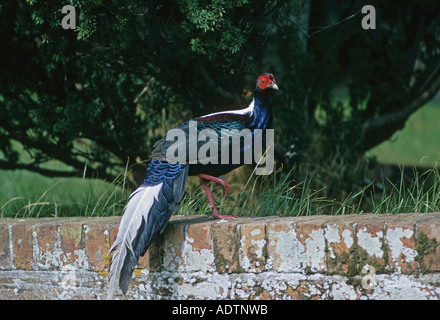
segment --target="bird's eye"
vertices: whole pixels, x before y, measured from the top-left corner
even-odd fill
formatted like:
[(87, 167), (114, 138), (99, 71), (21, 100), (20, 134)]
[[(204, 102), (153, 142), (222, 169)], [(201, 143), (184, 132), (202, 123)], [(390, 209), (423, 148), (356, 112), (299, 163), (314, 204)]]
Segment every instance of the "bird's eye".
[(265, 83), (265, 82), (262, 78), (260, 82), (263, 84)]

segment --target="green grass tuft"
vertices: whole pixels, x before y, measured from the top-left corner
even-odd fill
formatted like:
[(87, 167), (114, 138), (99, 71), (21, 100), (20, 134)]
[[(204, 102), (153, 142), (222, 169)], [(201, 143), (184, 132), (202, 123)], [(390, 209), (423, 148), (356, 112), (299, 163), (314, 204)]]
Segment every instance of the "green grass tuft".
[[(330, 199), (326, 197), (325, 187), (319, 190), (312, 189), (313, 178), (308, 176), (302, 181), (292, 181), (290, 172), (279, 170), (270, 176), (261, 176), (251, 175), (244, 186), (231, 194), (228, 199), (223, 199), (223, 190), (219, 187), (212, 187), (220, 214), (235, 214), (241, 216), (282, 216), (338, 215), (372, 213), (412, 213), (440, 211), (440, 175), (438, 169), (431, 169), (421, 174), (414, 168), (414, 179), (408, 179), (401, 167), (401, 179), (396, 183), (386, 178), (372, 182), (341, 200)], [(125, 188), (125, 173), (111, 183), (96, 179), (74, 178), (54, 179), (23, 171), (12, 172), (4, 171), (0, 173), (0, 180), (11, 182), (0, 184), (0, 217), (26, 218), (31, 217), (65, 217), (74, 216), (93, 217), (121, 215), (131, 192)], [(201, 214), (210, 215), (211, 210), (204, 192), (197, 178), (190, 178), (187, 187), (187, 194), (176, 214), (185, 215)]]
[(123, 176), (110, 183), (97, 179), (71, 178), (63, 178), (61, 179), (45, 177), (35, 173), (19, 170), (21, 171), (0, 171), (0, 181), (7, 181), (10, 183), (2, 183), (0, 187), (0, 217), (25, 218), (52, 217), (61, 217), (80, 216), (87, 217), (121, 215), (124, 207), (128, 199), (129, 191), (125, 189)]

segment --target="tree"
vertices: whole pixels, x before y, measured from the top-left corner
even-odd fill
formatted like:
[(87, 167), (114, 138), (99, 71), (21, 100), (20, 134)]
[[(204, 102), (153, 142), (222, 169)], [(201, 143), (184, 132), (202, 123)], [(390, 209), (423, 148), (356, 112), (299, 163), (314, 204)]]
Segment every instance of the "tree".
[[(305, 112), (302, 130), (308, 132), (307, 147), (299, 152), (309, 157), (307, 169), (311, 169), (328, 176), (334, 175), (338, 182), (344, 181), (347, 186), (354, 185), (360, 177), (353, 173), (366, 151), (391, 137), (393, 133), (404, 127), (406, 121), (411, 114), (432, 99), (440, 89), (440, 4), (435, 1), (406, 1), (396, 6), (393, 2), (373, 1), (329, 1), (324, 5), (317, 1), (311, 1), (309, 11), (309, 26), (325, 26), (321, 28), (307, 30), (307, 53), (310, 62), (307, 67), (308, 78), (299, 102)], [(377, 15), (376, 19), (377, 30), (364, 30), (361, 26), (361, 8), (367, 4), (375, 6)], [(334, 98), (331, 93), (334, 87), (344, 82), (348, 86), (349, 104)], [(315, 143), (313, 132), (319, 136), (318, 141), (319, 150), (312, 144)], [(331, 187), (326, 178), (326, 186)]]
[[(87, 163), (86, 175), (110, 180), (128, 164), (136, 172), (135, 164), (147, 158), (153, 143), (173, 125), (182, 120), (227, 107), (236, 109), (249, 101), (249, 91), (257, 74), (269, 71), (275, 74), (281, 90), (274, 103), (279, 153), (285, 164), (292, 165), (292, 160), (307, 170), (319, 170), (321, 175), (329, 175), (344, 167), (345, 173), (338, 179), (354, 178), (349, 161), (355, 162), (362, 158), (365, 151), (385, 140), (403, 126), (409, 115), (431, 99), (440, 88), (440, 67), (439, 4), (436, 0), (406, 1), (398, 6), (382, 1), (335, 0), (323, 2), (311, 0), (283, 1), (184, 0), (116, 1), (64, 1), (18, 0), (1, 4), (0, 27), (3, 40), (0, 55), (0, 109), (2, 116), (0, 127), (0, 169), (24, 168), (49, 175), (81, 175)], [(361, 9), (366, 3), (376, 7), (377, 30), (364, 30), (361, 26)], [(77, 21), (75, 30), (65, 30), (61, 27), (62, 9), (67, 3), (76, 7)], [(340, 101), (333, 96), (335, 86), (348, 85), (349, 102)], [(53, 158), (69, 165), (67, 169), (54, 169), (43, 165)], [(25, 162), (18, 151), (16, 141), (30, 154), (31, 161)], [(139, 174), (135, 174), (132, 183), (137, 184), (145, 172), (140, 165)], [(333, 169), (324, 164), (334, 163)]]
[[(167, 121), (174, 123), (179, 120), (174, 114), (184, 111), (183, 118), (188, 117), (191, 111), (201, 111), (206, 104), (215, 107), (239, 101), (243, 81), (241, 75), (228, 78), (228, 67), (240, 58), (233, 55), (242, 48), (243, 38), (237, 25), (241, 9), (246, 1), (230, 1), (202, 8), (196, 1), (149, 1), (142, 5), (135, 1), (102, 2), (98, 1), (70, 1), (78, 13), (76, 31), (64, 30), (61, 26), (63, 1), (10, 1), (2, 6), (0, 26), (4, 40), (0, 58), (1, 77), (0, 108), (2, 115), (0, 147), (4, 155), (0, 162), (0, 169), (24, 168), (49, 175), (76, 175), (82, 172), (87, 162), (87, 175), (111, 180), (121, 167), (147, 158), (153, 142), (163, 134)], [(71, 166), (65, 170), (55, 170), (41, 166), (52, 158)], [(32, 161), (24, 164), (13, 144), (17, 140), (30, 155)], [(222, 65), (213, 64), (214, 58), (222, 60)]]

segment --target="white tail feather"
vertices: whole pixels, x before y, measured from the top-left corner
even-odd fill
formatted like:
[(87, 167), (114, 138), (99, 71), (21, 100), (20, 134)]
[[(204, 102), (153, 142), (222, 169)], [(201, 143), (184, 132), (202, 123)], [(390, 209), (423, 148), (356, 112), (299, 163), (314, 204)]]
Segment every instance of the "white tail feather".
[(128, 251), (134, 252), (133, 251), (132, 243), (144, 218), (147, 222), (147, 218), (155, 199), (157, 200), (159, 193), (162, 188), (162, 183), (155, 186), (142, 186), (135, 190), (131, 195), (128, 204), (126, 205), (124, 214), (120, 222), (117, 236), (112, 246), (109, 251), (113, 253), (109, 273), (109, 285), (107, 299), (113, 299), (113, 295), (119, 281), (121, 270)]

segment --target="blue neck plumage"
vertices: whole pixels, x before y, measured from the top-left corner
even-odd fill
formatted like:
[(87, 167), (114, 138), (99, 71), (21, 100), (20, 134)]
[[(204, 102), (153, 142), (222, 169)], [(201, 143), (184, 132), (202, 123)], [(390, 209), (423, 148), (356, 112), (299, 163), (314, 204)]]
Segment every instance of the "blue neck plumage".
[(255, 89), (254, 93), (254, 97), (253, 104), (254, 102), (253, 113), (253, 121), (247, 126), (251, 129), (265, 129), (270, 128), (272, 121), (272, 112), (268, 93), (265, 94)]

